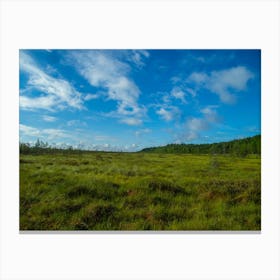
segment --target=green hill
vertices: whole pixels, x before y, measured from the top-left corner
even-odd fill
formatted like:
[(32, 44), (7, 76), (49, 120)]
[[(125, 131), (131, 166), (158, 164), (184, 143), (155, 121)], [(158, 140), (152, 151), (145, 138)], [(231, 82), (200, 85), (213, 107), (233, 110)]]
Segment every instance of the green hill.
[(169, 144), (165, 146), (154, 147), (146, 148), (139, 152), (163, 153), (175, 153), (206, 154), (233, 154), (243, 156), (250, 154), (259, 154), (260, 156), (261, 150), (261, 135), (256, 135), (256, 136), (225, 142), (206, 144)]

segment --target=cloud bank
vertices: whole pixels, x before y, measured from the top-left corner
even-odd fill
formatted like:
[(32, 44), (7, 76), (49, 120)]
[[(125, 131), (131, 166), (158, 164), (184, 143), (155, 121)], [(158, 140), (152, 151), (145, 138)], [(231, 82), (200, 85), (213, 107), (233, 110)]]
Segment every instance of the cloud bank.
[(56, 111), (57, 109), (74, 108), (80, 110), (84, 108), (81, 93), (76, 90), (67, 80), (59, 78), (55, 78), (46, 73), (46, 72), (37, 65), (33, 58), (23, 51), (20, 51), (20, 70), (24, 72), (28, 77), (27, 88), (24, 89), (25, 93), (31, 90), (35, 90), (42, 95), (35, 97), (31, 97), (24, 95), (20, 95), (20, 105), (21, 109), (26, 110), (30, 110), (43, 109), (51, 111)]
[[(117, 109), (115, 113), (110, 115), (120, 119), (120, 122), (130, 125), (138, 125), (142, 123), (143, 116), (145, 115), (145, 108), (137, 103), (140, 94), (140, 90), (133, 80), (129, 77), (129, 73), (131, 70), (129, 64), (126, 63), (111, 55), (110, 52), (100, 51), (87, 51), (83, 52), (71, 51), (68, 54), (68, 58), (72, 63), (74, 60), (74, 65), (79, 74), (87, 80), (92, 86), (105, 89), (106, 98), (117, 102)], [(142, 65), (143, 64), (140, 53), (134, 53), (133, 60), (136, 64)], [(146, 57), (148, 55), (144, 53)]]
[(240, 92), (246, 90), (247, 85), (248, 81), (254, 77), (253, 73), (243, 66), (238, 66), (229, 69), (218, 71), (213, 71), (209, 74), (202, 72), (194, 72), (187, 78), (187, 82), (193, 85), (197, 89), (206, 89), (215, 94), (219, 96), (220, 100), (224, 103), (231, 104), (236, 101), (235, 92)]

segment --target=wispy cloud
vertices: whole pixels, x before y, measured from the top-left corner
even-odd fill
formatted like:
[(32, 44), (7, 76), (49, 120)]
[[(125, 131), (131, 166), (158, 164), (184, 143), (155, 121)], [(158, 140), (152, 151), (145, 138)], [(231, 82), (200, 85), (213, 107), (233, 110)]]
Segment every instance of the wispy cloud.
[(85, 101), (87, 101), (99, 98), (101, 96), (97, 94), (86, 94), (84, 98)]
[(176, 106), (163, 106), (165, 107), (160, 107), (156, 112), (162, 119), (169, 122), (170, 121), (172, 121), (176, 119), (180, 116), (181, 112)]
[(168, 122), (172, 121), (177, 120), (181, 117), (182, 112), (179, 108), (179, 105), (174, 103), (174, 100), (180, 100), (181, 103), (186, 104), (187, 104), (187, 102), (185, 98), (185, 94), (179, 87), (175, 87), (169, 92), (164, 92), (160, 91), (155, 93), (154, 96), (155, 94), (156, 100), (155, 98), (156, 103), (151, 103), (149, 107), (154, 109), (156, 114), (163, 120)]
[(246, 90), (247, 85), (248, 81), (254, 77), (253, 73), (244, 66), (239, 66), (228, 69), (219, 71), (213, 71), (209, 74), (202, 72), (195, 72), (190, 75), (187, 80), (191, 84), (192, 84), (198, 89), (206, 89), (219, 96), (220, 100), (224, 103), (228, 103), (229, 104), (234, 103), (236, 98), (234, 93), (238, 91), (240, 92)]
[(76, 91), (74, 87), (66, 80), (58, 78), (55, 78), (46, 73), (42, 68), (37, 65), (33, 58), (23, 51), (20, 51), (20, 71), (22, 71), (28, 75), (28, 80), (27, 87), (25, 90), (29, 91), (34, 90), (39, 91), (42, 95), (38, 97), (33, 97), (21, 95), (20, 98), (20, 107), (25, 110), (44, 109), (51, 111), (54, 111), (58, 109), (64, 109), (68, 107), (75, 108), (80, 110), (83, 109), (83, 104), (80, 92)]
[(42, 131), (41, 131), (43, 135), (46, 135), (49, 140), (57, 139), (62, 138), (67, 138), (71, 136), (66, 132), (66, 131), (58, 129), (42, 129)]
[(209, 126), (206, 120), (202, 118), (191, 118), (187, 121), (186, 126), (186, 130), (187, 130), (184, 136), (185, 140), (190, 141), (197, 139), (199, 137), (199, 133), (202, 131), (206, 130), (210, 127)]
[(151, 129), (145, 128), (146, 129), (142, 129), (135, 131), (135, 136), (138, 137), (139, 137), (145, 134), (151, 133), (153, 131)]
[(188, 83), (185, 78), (181, 77), (182, 75), (181, 73), (181, 76), (174, 76), (170, 78), (170, 82), (172, 83), (173, 87), (170, 94), (173, 98), (181, 100), (181, 102), (185, 104), (188, 103), (186, 98), (188, 98), (190, 100), (195, 97), (196, 97), (196, 90), (190, 87)]
[(22, 124), (20, 124), (19, 129), (20, 127), (20, 132), (21, 136), (38, 137), (43, 137), (47, 139), (48, 140), (52, 140), (62, 138), (66, 138), (71, 136), (65, 131), (60, 129), (41, 129), (29, 126)]
[(53, 122), (57, 121), (57, 118), (53, 116), (45, 115), (42, 116), (42, 117), (44, 121), (49, 122)]
[(188, 66), (189, 67), (193, 67), (202, 66), (217, 65), (221, 66), (225, 64), (226, 63), (231, 63), (235, 58), (235, 51), (227, 50), (223, 50), (225, 51), (211, 51), (211, 54), (209, 51), (203, 52), (199, 51), (195, 51), (191, 53), (190, 52), (185, 54), (181, 61), (181, 65), (184, 67)]
[(72, 127), (83, 127), (87, 126), (87, 123), (85, 121), (77, 120), (69, 120), (71, 121), (67, 121), (67, 126)]
[(138, 68), (142, 68), (145, 64), (146, 59), (150, 56), (149, 52), (145, 50), (131, 50), (127, 52), (127, 56), (128, 60), (129, 61), (135, 64)]
[(31, 136), (39, 136), (40, 134), (40, 130), (36, 128), (28, 126), (21, 124), (19, 126), (20, 133), (24, 134), (22, 135)]
[(123, 118), (119, 121), (122, 123), (129, 125), (136, 126), (142, 124), (142, 120), (137, 118)]
[(174, 87), (171, 92), (171, 96), (175, 98), (175, 99), (179, 99), (182, 103), (186, 104), (187, 102), (185, 98), (185, 94), (186, 95), (184, 91), (179, 87)]
[(187, 86), (186, 91), (193, 97), (195, 97), (197, 94), (195, 90), (191, 88), (188, 88)]
[(39, 97), (33, 98), (35, 97), (29, 97), (20, 95), (19, 99), (20, 107), (21, 109), (26, 110), (35, 110), (42, 109), (54, 112), (57, 107), (61, 108), (60, 106), (56, 107), (57, 103), (58, 103), (56, 97), (54, 96), (49, 96), (51, 95)]
[(220, 117), (215, 109), (216, 108), (218, 107), (216, 106), (208, 106), (204, 108), (200, 111), (200, 112), (204, 114), (204, 117), (208, 123), (217, 123), (221, 121), (221, 117)]
[(187, 120), (185, 127), (185, 132), (180, 137), (185, 141), (191, 141), (196, 139), (200, 137), (200, 133), (208, 130), (215, 124), (219, 123), (221, 120), (216, 110), (214, 108), (217, 106), (208, 106), (200, 110), (201, 115), (203, 116), (198, 118), (196, 117), (192, 117)]
[(145, 109), (138, 105), (138, 99), (140, 94), (140, 90), (133, 80), (129, 76), (130, 68), (129, 64), (123, 62), (112, 56), (109, 52), (99, 51), (95, 51), (79, 52), (71, 51), (68, 55), (70, 62), (74, 61), (74, 65), (79, 73), (94, 87), (100, 87), (106, 90), (106, 96), (108, 100), (113, 100), (117, 102), (117, 109), (114, 115), (118, 118), (120, 118), (120, 121), (129, 125), (137, 125), (142, 123), (142, 118), (145, 113)]

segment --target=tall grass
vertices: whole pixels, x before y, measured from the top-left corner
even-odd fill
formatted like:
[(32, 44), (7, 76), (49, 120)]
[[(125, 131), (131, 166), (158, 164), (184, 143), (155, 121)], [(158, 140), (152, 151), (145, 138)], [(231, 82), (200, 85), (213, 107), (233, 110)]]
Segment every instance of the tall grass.
[(20, 230), (27, 230), (259, 230), (261, 226), (261, 196), (260, 173), (260, 158), (249, 157), (245, 158), (226, 156), (129, 153), (98, 153), (42, 155), (20, 155)]

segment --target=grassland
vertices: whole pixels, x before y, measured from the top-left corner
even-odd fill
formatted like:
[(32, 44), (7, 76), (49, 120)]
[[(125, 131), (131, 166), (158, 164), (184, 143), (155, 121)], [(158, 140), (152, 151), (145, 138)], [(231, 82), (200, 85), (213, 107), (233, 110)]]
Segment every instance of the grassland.
[(261, 198), (260, 157), (254, 156), (248, 156), (244, 158), (221, 155), (158, 154), (146, 153), (117, 153), (90, 152), (81, 154), (27, 155), (20, 155), (20, 230), (27, 230), (261, 230)]

